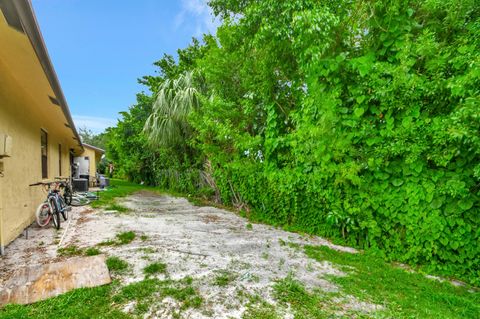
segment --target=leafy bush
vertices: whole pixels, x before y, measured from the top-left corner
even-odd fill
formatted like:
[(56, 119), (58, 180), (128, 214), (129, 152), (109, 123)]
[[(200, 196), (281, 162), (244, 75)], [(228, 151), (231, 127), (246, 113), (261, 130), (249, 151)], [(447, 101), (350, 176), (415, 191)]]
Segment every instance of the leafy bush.
[[(250, 217), (270, 223), (329, 237), (348, 244), (377, 251), (386, 258), (425, 266), (430, 270), (458, 277), (480, 285), (480, 200), (480, 119), (478, 111), (480, 106), (480, 8), (475, 0), (369, 1), (348, 1), (320, 2), (312, 0), (270, 1), (212, 0), (210, 6), (225, 19), (215, 36), (205, 36), (202, 46), (197, 41), (179, 53), (178, 63), (167, 56), (156, 63), (161, 69), (160, 75), (141, 80), (151, 89), (152, 96), (139, 95), (137, 105), (123, 115), (124, 119), (111, 132), (109, 152), (119, 163), (119, 172), (125, 176), (176, 191), (196, 194), (207, 185), (221, 201), (247, 210)], [(187, 118), (192, 137), (179, 145), (150, 147), (141, 132), (162, 82), (190, 70), (197, 70), (200, 104)], [(209, 163), (207, 184), (201, 178), (205, 163)]]

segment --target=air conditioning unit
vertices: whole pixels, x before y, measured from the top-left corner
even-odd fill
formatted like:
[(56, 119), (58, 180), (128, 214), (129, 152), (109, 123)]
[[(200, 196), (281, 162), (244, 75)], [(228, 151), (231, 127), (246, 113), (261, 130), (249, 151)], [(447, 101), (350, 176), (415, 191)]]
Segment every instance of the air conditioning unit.
[(6, 157), (10, 157), (12, 152), (12, 137), (8, 135), (0, 133), (0, 158)]
[(74, 191), (83, 192), (84, 192), (88, 191), (88, 181), (89, 180), (80, 178), (81, 179), (76, 179), (74, 178), (72, 183)]

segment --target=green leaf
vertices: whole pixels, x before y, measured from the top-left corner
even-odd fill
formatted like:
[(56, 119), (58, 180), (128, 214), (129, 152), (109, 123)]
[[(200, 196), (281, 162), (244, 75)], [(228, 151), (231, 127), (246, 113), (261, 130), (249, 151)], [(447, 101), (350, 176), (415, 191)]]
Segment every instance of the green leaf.
[(397, 187), (402, 185), (405, 182), (401, 179), (395, 178), (397, 179), (393, 179), (392, 182), (392, 184)]
[(409, 128), (411, 126), (412, 122), (412, 118), (409, 116), (407, 116), (403, 118), (402, 122), (402, 126), (405, 128)]
[(365, 95), (361, 95), (361, 96), (356, 97), (356, 100), (358, 104), (361, 104), (366, 98), (366, 96)]
[(361, 117), (364, 113), (365, 112), (364, 108), (360, 107), (356, 108), (354, 111), (354, 115), (357, 117)]
[(459, 247), (459, 243), (456, 241), (451, 241), (450, 243), (450, 247), (455, 250)]
[(474, 201), (470, 198), (465, 198), (467, 199), (462, 199), (458, 201), (458, 207), (460, 207), (463, 211), (468, 210), (473, 207)]
[(442, 196), (434, 198), (430, 204), (430, 207), (433, 209), (439, 209), (443, 204), (445, 197)]

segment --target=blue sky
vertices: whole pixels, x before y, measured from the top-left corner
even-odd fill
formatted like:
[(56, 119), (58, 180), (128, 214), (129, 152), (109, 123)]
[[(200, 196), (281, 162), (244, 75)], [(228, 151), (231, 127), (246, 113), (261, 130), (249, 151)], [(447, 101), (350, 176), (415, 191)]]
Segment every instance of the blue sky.
[(155, 68), (153, 62), (159, 60), (164, 53), (175, 54), (177, 49), (187, 46), (193, 36), (200, 37), (204, 33), (213, 33), (219, 21), (214, 21), (210, 10), (206, 4), (206, 0), (32, 0), (37, 19), (53, 63), (77, 127), (86, 127), (98, 133), (106, 127), (115, 125), (119, 112), (127, 110), (135, 101), (135, 94), (146, 89), (137, 83), (137, 78), (149, 74), (154, 74)]

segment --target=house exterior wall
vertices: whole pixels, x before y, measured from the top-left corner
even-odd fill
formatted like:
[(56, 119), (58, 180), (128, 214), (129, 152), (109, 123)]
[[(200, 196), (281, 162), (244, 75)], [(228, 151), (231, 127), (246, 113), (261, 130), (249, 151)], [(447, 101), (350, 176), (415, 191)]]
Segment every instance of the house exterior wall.
[[(35, 209), (45, 199), (46, 195), (41, 186), (29, 187), (29, 184), (41, 181), (50, 181), (61, 175), (66, 176), (70, 175), (70, 148), (79, 154), (82, 149), (78, 141), (78, 135), (74, 128), (66, 103), (59, 102), (63, 97), (41, 38), (34, 33), (36, 27), (29, 2), (25, 0), (18, 0), (10, 6), (0, 8), (0, 38), (1, 42), (0, 59), (0, 134), (8, 134), (12, 139), (12, 152), (10, 157), (0, 158), (0, 253), (4, 254), (4, 248), (35, 220)], [(48, 171), (47, 179), (42, 179), (41, 138), (41, 129), (48, 133), (47, 161)], [(21, 17), (23, 29), (32, 31), (27, 34), (9, 24), (5, 18), (3, 9), (13, 14), (12, 8), (21, 10), (17, 12)], [(61, 162), (62, 171), (58, 170)], [(62, 147), (59, 154), (59, 143)], [(31, 36), (36, 36), (35, 40)]]
[[(6, 157), (0, 160), (3, 165), (3, 172), (0, 176), (0, 247), (5, 247), (14, 239), (30, 224), (34, 221), (36, 207), (45, 199), (46, 195), (41, 186), (29, 187), (28, 185), (40, 181), (51, 180), (60, 175), (59, 164), (61, 159), (62, 175), (68, 176), (70, 172), (69, 157), (69, 149), (78, 146), (71, 136), (64, 133), (64, 118), (56, 114), (58, 106), (54, 105), (47, 105), (53, 109), (50, 115), (37, 111), (43, 107), (29, 93), (15, 77), (9, 71), (5, 64), (0, 60), (0, 133), (6, 134), (12, 137), (12, 152), (11, 157)], [(42, 179), (41, 149), (41, 129), (48, 133), (48, 179)], [(59, 155), (59, 143), (63, 146)]]
[(83, 157), (88, 156), (89, 158), (89, 176), (94, 177), (96, 176), (96, 165), (97, 163), (96, 152), (92, 149), (87, 146), (84, 146), (84, 151), (82, 155), (81, 156)]

